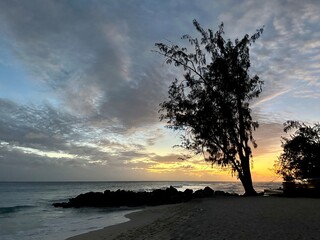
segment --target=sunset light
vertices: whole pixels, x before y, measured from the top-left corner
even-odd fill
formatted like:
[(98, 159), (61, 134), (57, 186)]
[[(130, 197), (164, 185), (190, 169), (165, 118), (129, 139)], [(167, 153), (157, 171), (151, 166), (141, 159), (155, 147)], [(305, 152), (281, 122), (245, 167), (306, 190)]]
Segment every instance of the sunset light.
[[(251, 162), (253, 181), (281, 181), (272, 169), (274, 164), (281, 152), (281, 136), (285, 136), (282, 124), (289, 119), (313, 123), (320, 120), (319, 97), (319, 20), (319, 4), (294, 2), (284, 6), (276, 1), (255, 2), (251, 1), (241, 4), (229, 2), (225, 3), (203, 0), (181, 4), (175, 1), (142, 1), (140, 5), (130, 1), (66, 1), (53, 1), (48, 5), (43, 1), (1, 1), (0, 76), (0, 113), (1, 117), (0, 138), (0, 181), (29, 180), (145, 180), (162, 180), (237, 181), (237, 177), (232, 177), (228, 169), (223, 170), (204, 161), (201, 154), (182, 161), (184, 150), (173, 145), (179, 145), (181, 132), (165, 128), (166, 123), (159, 121), (159, 104), (167, 99), (169, 85), (176, 78), (182, 78), (182, 70), (165, 64), (164, 60), (154, 52), (156, 42), (173, 43), (189, 47), (188, 42), (180, 38), (185, 34), (198, 36), (191, 22), (196, 18), (204, 29), (216, 29), (223, 21), (226, 38), (235, 39), (254, 32), (264, 26), (264, 31), (259, 40), (250, 47), (251, 68), (249, 73), (258, 75), (264, 82), (261, 95), (251, 103), (252, 117), (261, 125), (253, 134), (259, 147), (254, 150)], [(41, 173), (50, 169), (46, 175)]]

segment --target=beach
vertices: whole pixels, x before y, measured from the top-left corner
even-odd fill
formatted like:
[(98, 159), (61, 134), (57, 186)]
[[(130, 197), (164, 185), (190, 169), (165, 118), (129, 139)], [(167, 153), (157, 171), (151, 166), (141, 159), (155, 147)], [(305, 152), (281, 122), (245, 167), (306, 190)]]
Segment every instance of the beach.
[[(51, 204), (59, 202), (66, 202), (80, 194), (88, 192), (103, 192), (106, 190), (116, 191), (120, 189), (128, 191), (140, 192), (143, 191), (150, 192), (156, 189), (165, 189), (171, 186), (182, 192), (188, 189), (196, 190), (203, 189), (207, 186), (213, 189), (242, 194), (243, 188), (240, 182), (158, 182), (142, 182), (115, 182), (104, 181), (100, 182), (0, 182), (0, 235), (1, 240), (17, 240), (21, 239), (32, 240), (49, 240), (64, 239), (84, 233), (105, 228), (105, 227), (129, 221), (129, 219), (124, 217), (128, 213), (141, 209), (141, 207), (135, 208), (130, 207), (84, 208), (77, 209), (73, 208), (56, 208)], [(282, 183), (260, 182), (255, 182), (255, 189), (260, 192), (264, 189), (275, 189), (280, 187)], [(175, 209), (179, 205), (173, 205)], [(138, 222), (135, 219), (131, 222)]]
[(128, 222), (116, 225), (70, 238), (67, 240), (109, 240), (113, 239), (122, 240), (128, 240), (132, 239), (140, 240), (144, 239), (163, 240), (188, 240), (194, 239), (198, 240), (211, 239), (301, 239), (319, 239), (320, 231), (320, 199), (304, 198), (264, 197), (219, 197), (203, 199), (197, 199), (190, 202), (179, 204), (154, 207), (149, 207), (144, 210), (127, 215), (131, 220)]

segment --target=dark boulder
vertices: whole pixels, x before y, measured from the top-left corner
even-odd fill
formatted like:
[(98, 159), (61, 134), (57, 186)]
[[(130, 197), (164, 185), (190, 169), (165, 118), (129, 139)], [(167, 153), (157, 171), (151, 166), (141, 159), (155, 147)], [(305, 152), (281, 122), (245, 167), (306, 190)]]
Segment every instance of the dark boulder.
[(225, 192), (223, 191), (215, 191), (215, 196), (226, 196)]
[(147, 205), (155, 206), (156, 205), (171, 204), (183, 202), (183, 193), (178, 191), (177, 189), (171, 186), (170, 187), (165, 189), (166, 190), (158, 189), (157, 189), (152, 192), (151, 191), (150, 197), (148, 200)]
[(205, 187), (203, 191), (203, 192), (205, 196), (206, 197), (210, 197), (214, 196), (214, 190), (209, 187)]
[(208, 187), (194, 192), (190, 189), (186, 189), (183, 193), (179, 191), (175, 188), (171, 186), (169, 188), (163, 189), (157, 189), (150, 192), (137, 192), (121, 190), (114, 191), (106, 190), (102, 193), (103, 192), (89, 192), (79, 195), (74, 198), (70, 198), (68, 202), (57, 203), (53, 203), (54, 207), (70, 208), (89, 207), (114, 207), (127, 206), (131, 207), (140, 206), (153, 206), (167, 204), (172, 204), (185, 202), (195, 198), (201, 198), (226, 195), (221, 191), (215, 191)]
[(209, 187), (205, 187), (204, 189), (200, 189), (194, 192), (196, 193), (193, 194), (193, 198), (200, 198), (213, 197), (215, 192), (214, 190)]
[(189, 189), (186, 189), (184, 192), (184, 199), (185, 203), (186, 201), (190, 201), (193, 197), (193, 190)]
[(95, 207), (100, 207), (104, 206), (105, 198), (104, 199), (104, 194), (100, 192), (89, 192), (87, 193), (78, 195), (78, 196), (69, 200), (69, 204), (74, 207), (92, 207), (97, 206)]
[(193, 198), (204, 198), (205, 196), (203, 189), (198, 189), (200, 190), (196, 190), (193, 194)]

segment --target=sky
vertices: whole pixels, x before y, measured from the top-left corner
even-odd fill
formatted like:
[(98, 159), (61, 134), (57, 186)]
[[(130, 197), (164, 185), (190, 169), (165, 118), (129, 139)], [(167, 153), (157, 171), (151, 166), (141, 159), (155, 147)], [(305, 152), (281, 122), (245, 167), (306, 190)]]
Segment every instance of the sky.
[(143, 180), (237, 181), (236, 177), (231, 177), (230, 172), (211, 165), (198, 156), (186, 161), (178, 160), (184, 150), (171, 147), (179, 143), (179, 133), (165, 128), (165, 123), (159, 121), (159, 103), (166, 100), (168, 87), (175, 78), (181, 78), (181, 71), (165, 64), (164, 59), (153, 51), (157, 42), (174, 43), (188, 47), (188, 43), (180, 38), (183, 34), (199, 37), (192, 24), (193, 19), (197, 19), (204, 29), (216, 30), (223, 21), (227, 38), (234, 39), (255, 33), (256, 29), (264, 27), (264, 34), (250, 49), (251, 65), (250, 74), (256, 74), (264, 81), (263, 94), (251, 103), (252, 115), (261, 125), (254, 135), (259, 147), (253, 150), (252, 173), (253, 181), (281, 181), (271, 168), (281, 152), (281, 136), (285, 136), (282, 124), (288, 120), (297, 120), (311, 124), (320, 120), (320, 2), (310, 0), (270, 0), (266, 1), (240, 0), (110, 0), (104, 1), (100, 0), (0, 0), (0, 181), (120, 181)]

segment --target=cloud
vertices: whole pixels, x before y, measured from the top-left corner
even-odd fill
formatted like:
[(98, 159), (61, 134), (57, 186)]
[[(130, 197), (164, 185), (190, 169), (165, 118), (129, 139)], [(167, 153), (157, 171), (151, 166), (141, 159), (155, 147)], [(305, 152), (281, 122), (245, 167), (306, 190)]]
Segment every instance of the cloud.
[[(137, 140), (136, 131), (126, 135), (116, 134), (116, 130), (111, 126), (103, 128), (96, 128), (86, 122), (85, 119), (79, 118), (64, 112), (59, 111), (49, 106), (34, 107), (28, 106), (20, 106), (8, 100), (0, 99), (0, 137), (1, 149), (0, 153), (2, 163), (11, 164), (17, 163), (29, 165), (32, 164), (48, 165), (49, 163), (54, 165), (59, 164), (81, 166), (85, 167), (93, 164), (114, 166), (121, 165), (126, 161), (143, 156), (146, 144), (153, 141), (154, 134), (148, 138), (148, 134)], [(130, 139), (136, 139), (135, 143)]]
[[(184, 34), (197, 36), (191, 20), (197, 19), (204, 28), (216, 29), (223, 20), (227, 38), (240, 38), (247, 33), (251, 34), (264, 25), (265, 30), (262, 36), (251, 48), (251, 74), (258, 74), (265, 83), (261, 97), (252, 104), (254, 118), (262, 124), (257, 135), (263, 150), (267, 151), (279, 135), (279, 127), (284, 120), (305, 117), (309, 119), (319, 118), (319, 108), (314, 101), (319, 99), (319, 59), (320, 53), (319, 36), (320, 5), (315, 1), (278, 1), (274, 0), (259, 2), (250, 0), (217, 2), (208, 0), (194, 1), (140, 1), (138, 5), (133, 1), (118, 0), (102, 1), (67, 1), (35, 0), (31, 1), (3, 0), (0, 4), (0, 63), (11, 65), (25, 73), (27, 81), (39, 83), (46, 89), (46, 93), (33, 89), (33, 94), (38, 91), (39, 96), (28, 99), (27, 94), (21, 97), (20, 102), (0, 98), (0, 136), (2, 161), (8, 166), (9, 162), (19, 164), (50, 164), (59, 168), (60, 164), (67, 166), (77, 166), (81, 168), (99, 166), (115, 169), (123, 167), (128, 170), (135, 167), (149, 169), (152, 165), (167, 164), (167, 167), (191, 169), (191, 165), (174, 165), (176, 154), (168, 154), (164, 156), (154, 150), (167, 135), (159, 124), (158, 104), (166, 99), (168, 84), (176, 77), (181, 77), (181, 71), (163, 64), (163, 59), (151, 51), (155, 42), (164, 42), (168, 41), (189, 46), (180, 37)], [(312, 115), (300, 109), (307, 111), (305, 106), (312, 106)], [(7, 88), (0, 88), (1, 95), (3, 91)], [(108, 174), (113, 175), (111, 169)]]
[[(318, 18), (312, 0), (304, 3), (286, 1), (282, 2), (270, 1), (259, 3), (252, 1), (244, 1), (240, 4), (233, 1), (216, 6), (205, 0), (197, 4), (192, 1), (184, 2), (176, 2), (165, 1), (160, 4), (153, 2), (141, 2), (141, 8), (130, 2), (112, 1), (108, 4), (100, 2), (56, 1), (1, 1), (2, 29), (6, 35), (8, 44), (19, 59), (27, 68), (32, 77), (49, 84), (55, 91), (56, 101), (60, 106), (67, 109), (72, 113), (98, 120), (110, 119), (127, 128), (156, 123), (158, 104), (165, 98), (168, 83), (174, 79), (174, 75), (166, 73), (166, 68), (161, 68), (161, 60), (150, 51), (155, 43), (164, 39), (180, 42), (179, 37), (183, 34), (194, 31), (191, 24), (192, 18), (198, 18), (206, 28), (208, 22), (214, 22), (207, 27), (215, 29), (221, 21), (225, 22), (227, 35), (233, 38), (242, 36), (246, 33), (253, 33), (255, 29), (265, 25), (265, 32), (252, 51), (253, 74), (256, 71), (265, 82), (263, 97), (267, 99), (275, 95), (275, 89), (287, 89), (293, 87), (294, 81), (307, 81), (314, 84), (318, 82), (318, 73), (312, 74), (316, 70), (305, 72), (307, 64), (296, 63), (295, 58), (309, 49), (317, 46), (315, 24)], [(210, 17), (205, 6), (215, 6), (218, 18)], [(308, 41), (304, 42), (308, 35)]]
[(306, 98), (310, 99), (311, 98), (317, 100), (320, 98), (320, 92), (319, 88), (315, 87), (314, 89), (309, 89), (303, 90), (305, 89), (300, 89), (294, 92), (294, 96), (298, 98)]
[(264, 103), (272, 100), (278, 97), (291, 91), (291, 89), (286, 89), (288, 90), (281, 91), (265, 97), (266, 98), (264, 98), (260, 100), (260, 99), (251, 105), (252, 108), (254, 108)]
[(104, 5), (98, 2), (83, 2), (71, 1), (67, 2), (59, 1), (3, 1), (1, 5), (2, 13), (2, 28), (8, 39), (8, 43), (17, 57), (27, 68), (31, 77), (49, 84), (55, 92), (56, 96), (61, 107), (66, 108), (73, 114), (78, 114), (85, 116), (115, 119), (128, 128), (137, 126), (156, 121), (157, 106), (164, 96), (166, 75), (157, 69), (153, 54), (149, 51), (153, 48), (154, 42), (140, 35), (139, 22), (146, 20), (140, 17), (136, 19), (136, 23), (129, 21), (132, 16), (125, 14), (123, 18), (119, 18), (114, 15), (119, 13), (121, 5), (117, 4)]

